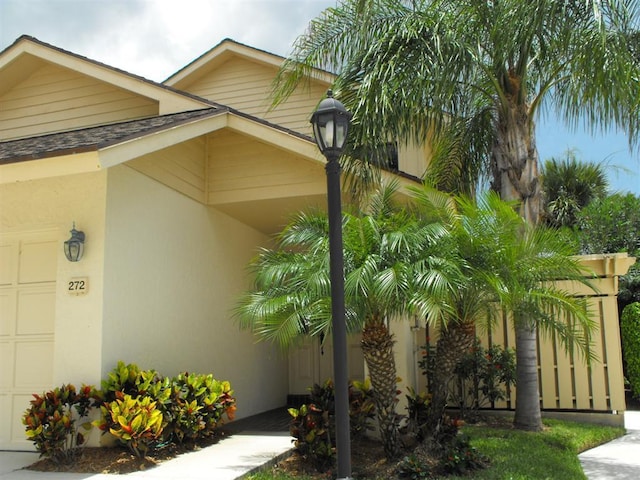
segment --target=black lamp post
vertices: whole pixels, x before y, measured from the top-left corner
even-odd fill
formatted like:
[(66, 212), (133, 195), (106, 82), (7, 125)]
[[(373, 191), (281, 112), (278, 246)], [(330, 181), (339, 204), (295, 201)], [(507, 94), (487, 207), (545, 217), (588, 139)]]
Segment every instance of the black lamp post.
[(337, 480), (351, 479), (351, 455), (348, 388), (347, 348), (344, 291), (344, 269), (342, 231), (342, 218), (340, 180), (340, 165), (338, 161), (347, 137), (351, 115), (340, 102), (333, 98), (331, 90), (328, 90), (326, 99), (322, 100), (311, 118), (315, 140), (321, 152), (327, 159), (326, 169), (327, 181), (329, 232), (331, 292), (332, 308), (333, 355), (334, 367), (335, 405), (337, 464)]

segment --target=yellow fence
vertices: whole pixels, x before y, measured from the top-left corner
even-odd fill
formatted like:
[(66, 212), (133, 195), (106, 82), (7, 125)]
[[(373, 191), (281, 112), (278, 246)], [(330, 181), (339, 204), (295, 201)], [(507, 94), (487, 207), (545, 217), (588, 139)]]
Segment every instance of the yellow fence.
[[(589, 367), (580, 353), (567, 354), (556, 338), (548, 338), (543, 335), (538, 340), (539, 385), (541, 398), (541, 405), (544, 410), (571, 411), (614, 412), (620, 413), (625, 410), (625, 401), (618, 313), (616, 297), (618, 290), (618, 276), (624, 275), (636, 259), (623, 254), (582, 256), (581, 260), (597, 277), (593, 282), (595, 292), (580, 284), (565, 286), (573, 290), (577, 296), (587, 296), (594, 321), (598, 327), (593, 336), (593, 349), (596, 359)], [(512, 325), (507, 318), (503, 318), (490, 332), (478, 334), (482, 345), (486, 347), (497, 344), (506, 347), (515, 348), (515, 337)], [(515, 387), (507, 393), (507, 400), (496, 402), (492, 407), (498, 409), (515, 409)], [(437, 333), (427, 331), (427, 336), (433, 346), (437, 340)]]

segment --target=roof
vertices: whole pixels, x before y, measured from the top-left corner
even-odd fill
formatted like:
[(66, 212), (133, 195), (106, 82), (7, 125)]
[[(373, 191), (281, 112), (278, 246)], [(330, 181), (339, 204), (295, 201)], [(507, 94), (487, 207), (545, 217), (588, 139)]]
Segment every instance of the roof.
[[(209, 70), (233, 56), (240, 57), (278, 69), (282, 66), (285, 58), (267, 51), (243, 44), (232, 39), (226, 38), (209, 50), (201, 55), (166, 79), (163, 83), (170, 86), (181, 88), (203, 75)], [(329, 85), (333, 82), (335, 75), (329, 72), (319, 69), (314, 68), (311, 73), (312, 77)]]
[[(216, 103), (185, 91), (174, 88), (172, 86), (159, 83), (52, 45), (27, 35), (22, 35), (11, 45), (0, 52), (0, 70), (3, 76), (3, 80), (0, 84), (0, 91), (8, 88), (22, 80), (21, 75), (30, 74), (37, 64), (44, 61), (82, 72), (83, 74), (117, 86), (147, 97), (166, 102), (173, 111), (166, 111), (160, 113), (174, 113), (180, 108), (184, 111), (186, 107), (192, 109), (203, 108), (207, 106), (217, 106)], [(181, 107), (174, 105), (177, 100)]]
[(123, 122), (27, 138), (0, 142), (0, 164), (12, 163), (22, 161), (96, 150), (191, 122), (227, 112), (228, 108), (218, 107), (204, 109)]

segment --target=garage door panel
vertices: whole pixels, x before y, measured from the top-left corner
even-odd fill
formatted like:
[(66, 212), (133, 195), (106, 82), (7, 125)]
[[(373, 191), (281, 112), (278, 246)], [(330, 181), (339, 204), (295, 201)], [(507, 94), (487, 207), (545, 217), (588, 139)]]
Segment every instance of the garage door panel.
[(33, 449), (32, 443), (26, 440), (21, 420), (24, 412), (28, 407), (33, 393), (41, 393), (51, 389), (53, 379), (57, 262), (61, 248), (58, 231), (54, 230), (44, 230), (39, 232), (32, 231), (0, 235), (0, 449), (20, 450)]
[(18, 298), (16, 334), (21, 335), (46, 334), (53, 334), (54, 330), (55, 316), (55, 286), (50, 286), (42, 289), (26, 290), (20, 291)]
[(26, 438), (24, 425), (22, 423), (22, 414), (26, 411), (29, 406), (29, 402), (33, 398), (32, 395), (22, 395), (18, 394), (12, 396), (12, 407), (13, 411), (20, 414), (15, 415), (11, 426), (10, 441), (15, 445), (22, 443), (26, 446), (27, 444), (32, 445)]
[(0, 389), (7, 390), (11, 388), (13, 384), (13, 376), (14, 352), (13, 343), (5, 342), (0, 342)]
[(19, 388), (34, 388), (41, 389), (46, 385), (51, 387), (50, 383), (53, 376), (53, 367), (51, 359), (53, 358), (53, 341), (33, 342), (35, 341), (23, 342), (18, 341), (15, 345), (15, 386)]
[(15, 243), (8, 243), (0, 244), (0, 285), (12, 285), (15, 281), (17, 277), (16, 273), (17, 271), (17, 251), (18, 245), (16, 241)]
[[(8, 443), (11, 435), (10, 433), (12, 424), (12, 417), (5, 415), (0, 415), (0, 446)], [(0, 394), (0, 412), (12, 412), (12, 407), (11, 396), (6, 394)]]
[(15, 334), (16, 303), (16, 299), (17, 297), (15, 289), (9, 289), (7, 290), (0, 290), (0, 338)]
[(21, 248), (18, 276), (18, 280), (21, 284), (45, 282), (53, 282), (56, 280), (57, 256), (58, 243), (55, 241), (44, 241), (40, 242), (23, 242)]

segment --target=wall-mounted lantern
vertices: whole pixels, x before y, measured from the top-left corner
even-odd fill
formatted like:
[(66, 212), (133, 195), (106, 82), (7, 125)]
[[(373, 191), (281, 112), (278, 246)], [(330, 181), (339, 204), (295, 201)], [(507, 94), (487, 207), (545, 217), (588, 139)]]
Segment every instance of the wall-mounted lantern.
[(72, 229), (70, 232), (71, 236), (68, 240), (64, 242), (64, 252), (66, 257), (68, 261), (72, 262), (76, 262), (82, 259), (84, 248), (85, 236), (84, 232), (76, 230), (74, 221)]

